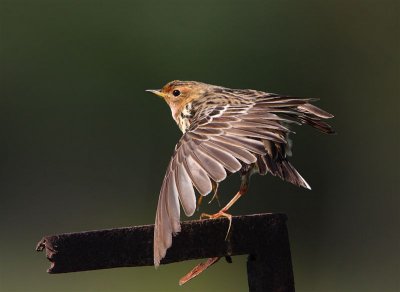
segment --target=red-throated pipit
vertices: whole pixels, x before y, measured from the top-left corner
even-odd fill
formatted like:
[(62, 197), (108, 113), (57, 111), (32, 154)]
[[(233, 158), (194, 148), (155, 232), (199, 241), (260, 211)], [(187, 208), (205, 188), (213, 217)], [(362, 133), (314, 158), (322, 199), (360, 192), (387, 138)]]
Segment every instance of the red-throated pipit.
[(172, 116), (184, 134), (176, 146), (161, 188), (156, 214), (154, 236), (154, 263), (157, 268), (172, 243), (172, 236), (180, 231), (180, 202), (186, 215), (191, 217), (196, 209), (195, 187), (201, 197), (217, 190), (218, 184), (224, 180), (228, 174), (239, 172), (241, 177), (241, 185), (238, 192), (227, 205), (216, 214), (208, 216), (214, 218), (224, 216), (229, 218), (228, 210), (247, 190), (250, 176), (255, 173), (263, 175), (269, 173), (293, 184), (310, 189), (308, 184), (287, 159), (291, 154), (291, 141), (288, 137), (291, 132), (289, 124), (307, 124), (325, 133), (334, 133), (331, 127), (323, 121), (334, 116), (309, 103), (315, 100), (310, 98), (296, 98), (248, 89), (231, 89), (193, 81), (172, 81), (159, 90), (147, 90), (164, 98), (171, 109)]

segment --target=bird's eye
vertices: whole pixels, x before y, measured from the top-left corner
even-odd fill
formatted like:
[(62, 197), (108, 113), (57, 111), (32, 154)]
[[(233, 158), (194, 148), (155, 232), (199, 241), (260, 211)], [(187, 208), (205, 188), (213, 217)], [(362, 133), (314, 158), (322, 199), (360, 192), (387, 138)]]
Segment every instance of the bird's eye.
[(175, 97), (179, 96), (181, 92), (179, 90), (175, 90), (174, 89), (173, 94)]

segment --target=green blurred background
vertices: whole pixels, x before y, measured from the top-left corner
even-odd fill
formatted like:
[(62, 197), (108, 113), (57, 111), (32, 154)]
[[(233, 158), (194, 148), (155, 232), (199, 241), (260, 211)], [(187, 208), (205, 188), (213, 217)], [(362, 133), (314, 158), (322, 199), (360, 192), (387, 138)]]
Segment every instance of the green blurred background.
[[(232, 215), (262, 212), (287, 212), (297, 291), (399, 291), (399, 161), (400, 52), (399, 1), (95, 1), (1, 1), (0, 8), (0, 131), (1, 136), (0, 153), (0, 291), (247, 291), (245, 257), (236, 257), (233, 264), (220, 263), (186, 286), (178, 287), (177, 280), (195, 265), (196, 261), (163, 266), (156, 271), (153, 267), (117, 269), (56, 275), (48, 275), (45, 271), (49, 265), (43, 254), (34, 252), (35, 244), (43, 235), (153, 223), (160, 186), (171, 154), (180, 134), (165, 103), (143, 90), (160, 87), (172, 79), (195, 80), (236, 88), (251, 88), (280, 93), (322, 98), (318, 104), (336, 115), (332, 123), (339, 135), (326, 136), (306, 127), (296, 129), (293, 163), (313, 187), (312, 191), (302, 190), (270, 176), (253, 178), (249, 193), (232, 210)], [(239, 178), (233, 175), (221, 187), (222, 202), (226, 202), (238, 188)], [(216, 204), (203, 207), (202, 211), (212, 212), (218, 209)]]

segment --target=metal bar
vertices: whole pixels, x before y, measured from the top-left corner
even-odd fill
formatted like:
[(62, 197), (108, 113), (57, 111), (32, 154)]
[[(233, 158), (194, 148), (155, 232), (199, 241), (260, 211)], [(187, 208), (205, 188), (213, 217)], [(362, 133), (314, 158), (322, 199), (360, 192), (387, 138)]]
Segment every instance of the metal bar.
[[(288, 235), (286, 225), (287, 217), (283, 214), (257, 214), (244, 216), (233, 216), (229, 239), (225, 240), (228, 224), (227, 218), (182, 222), (182, 231), (173, 240), (173, 244), (160, 264), (165, 264), (193, 259), (230, 256), (249, 254), (248, 267), (248, 278), (250, 291), (294, 291), (294, 284)], [(153, 235), (154, 225), (141, 226), (55, 235), (45, 236), (37, 245), (37, 251), (45, 251), (51, 265), (47, 272), (52, 274), (122, 267), (144, 266), (153, 265)]]

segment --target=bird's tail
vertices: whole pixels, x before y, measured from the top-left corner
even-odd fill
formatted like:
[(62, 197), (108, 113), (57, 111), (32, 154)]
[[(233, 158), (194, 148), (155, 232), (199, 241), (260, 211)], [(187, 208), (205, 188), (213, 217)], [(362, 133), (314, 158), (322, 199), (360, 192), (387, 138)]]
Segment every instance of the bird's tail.
[(307, 189), (311, 189), (310, 185), (306, 181), (289, 161), (285, 158), (279, 155), (275, 159), (268, 154), (262, 156), (258, 156), (257, 164), (260, 174), (265, 175), (263, 174), (269, 173), (295, 185), (303, 187)]
[[(287, 159), (287, 157), (292, 155), (292, 141), (289, 137), (289, 130), (286, 134), (286, 144), (279, 144), (268, 141), (263, 141), (268, 154), (258, 157), (258, 167), (261, 174), (269, 173), (293, 184), (299, 186), (309, 189), (312, 189), (305, 180)], [(293, 104), (292, 100), (284, 98), (280, 100), (280, 106), (277, 107), (276, 114), (283, 118), (285, 124), (292, 122), (298, 124), (307, 124), (320, 131), (327, 134), (334, 134), (335, 132), (329, 124), (323, 120), (333, 118), (333, 115), (308, 102), (315, 100), (311, 99), (300, 99), (296, 100), (301, 104)]]
[(309, 125), (323, 133), (330, 134), (334, 134), (335, 132), (329, 124), (322, 120), (334, 118), (334, 116), (318, 107), (311, 104), (307, 102), (296, 107), (291, 109), (294, 109), (294, 111), (286, 113), (280, 114), (280, 116), (284, 116), (290, 120), (296, 123), (305, 124)]

